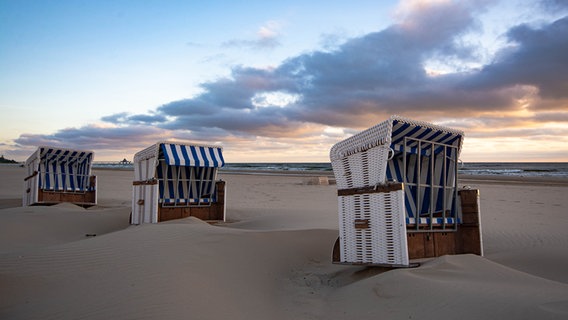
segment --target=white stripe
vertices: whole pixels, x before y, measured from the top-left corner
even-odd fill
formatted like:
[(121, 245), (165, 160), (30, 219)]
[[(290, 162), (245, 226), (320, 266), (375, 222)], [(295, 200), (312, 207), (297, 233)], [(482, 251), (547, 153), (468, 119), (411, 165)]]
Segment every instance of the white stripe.
[[(176, 164), (179, 165), (183, 166), (187, 165), (184, 156), (183, 158), (182, 149), (181, 151), (182, 147), (181, 145), (174, 145), (175, 151), (174, 151), (179, 159), (179, 163)], [(176, 158), (174, 158), (170, 160), (174, 160)]]
[(162, 180), (163, 188), (163, 199), (165, 199), (169, 198), (169, 193), (168, 174), (168, 165), (165, 161), (161, 161), (160, 164), (162, 168), (163, 182)]
[(197, 156), (198, 159), (200, 164), (202, 165), (200, 166), (204, 166), (204, 160), (201, 154), (201, 152), (200, 147), (195, 147), (196, 152)]
[(190, 172), (191, 174), (190, 182), (191, 184), (191, 198), (198, 198), (199, 196), (197, 193), (197, 181), (198, 177), (196, 175), (196, 170), (198, 170), (194, 167), (192, 167)]
[[(394, 136), (392, 137), (392, 141), (396, 141), (400, 139), (402, 137), (407, 135), (407, 133), (415, 128), (413, 125), (410, 125), (409, 127), (402, 132), (396, 136)], [(392, 129), (394, 130), (392, 131), (397, 131), (400, 126), (401, 128), (404, 124), (405, 123), (400, 123)]]
[(215, 182), (214, 177), (213, 177), (216, 171), (216, 169), (214, 168), (208, 168), (207, 171), (207, 177), (206, 175), (208, 185), (206, 194), (209, 194), (211, 198), (212, 197), (214, 192)]
[[(440, 131), (437, 130), (433, 130), (420, 139), (425, 140), (429, 140), (430, 138), (431, 137), (438, 132)], [(442, 136), (445, 134), (441, 134)], [(416, 136), (418, 136), (417, 134)]]
[(222, 157), (219, 148), (215, 148), (213, 149), (217, 162), (218, 162), (218, 166), (223, 166), (224, 164), (223, 160), (222, 162)]
[(168, 164), (175, 164), (174, 160), (173, 151), (170, 145), (169, 144), (165, 144), (164, 146), (164, 150), (166, 153), (166, 159), (168, 160)]
[(71, 187), (70, 178), (72, 175), (72, 171), (66, 163), (64, 166), (65, 173), (64, 182), (64, 189), (67, 190), (71, 190)]
[(209, 165), (207, 166), (212, 167), (214, 166), (214, 162), (211, 156), (210, 149), (211, 148), (204, 148), (204, 151), (206, 155), (207, 160), (209, 164)]
[[(206, 162), (208, 163), (208, 167), (224, 166), (224, 161), (222, 161), (221, 148), (200, 146), (186, 145), (173, 144), (164, 143), (163, 151), (166, 153), (165, 156), (168, 160), (168, 164), (172, 165), (189, 166), (197, 166), (198, 162), (200, 167), (205, 167)], [(189, 164), (183, 154), (184, 150), (188, 156)], [(200, 152), (204, 150), (205, 156)], [(191, 152), (195, 151), (196, 156)], [(175, 160), (177, 156), (178, 160)]]
[(180, 183), (182, 184), (182, 188), (184, 197), (184, 199), (188, 199), (189, 197), (188, 183), (189, 184), (188, 178), (186, 172), (187, 171), (185, 167), (183, 168), (179, 168), (180, 171), (181, 169), (180, 180), (179, 184)]

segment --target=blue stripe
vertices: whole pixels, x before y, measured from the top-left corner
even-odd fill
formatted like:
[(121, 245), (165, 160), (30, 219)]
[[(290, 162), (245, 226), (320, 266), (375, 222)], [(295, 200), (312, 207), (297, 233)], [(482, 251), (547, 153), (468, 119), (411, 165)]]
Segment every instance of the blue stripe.
[(54, 175), (54, 180), (53, 189), (56, 190), (58, 189), (59, 185), (59, 181), (56, 177), (57, 170), (57, 166), (56, 162), (52, 162), (52, 171)]
[(175, 187), (173, 181), (173, 172), (172, 172), (175, 167), (171, 166), (168, 166), (167, 169), (167, 179), (169, 194), (169, 198), (174, 199), (175, 197)]
[(462, 137), (459, 135), (454, 135), (454, 137), (446, 143), (452, 145), (457, 145), (455, 144), (456, 140), (458, 140)]
[(174, 161), (175, 165), (180, 165), (181, 163), (180, 159), (174, 144), (170, 144), (171, 155), (174, 157)]
[(405, 205), (407, 216), (412, 217), (416, 216), (415, 215), (414, 209), (410, 200), (411, 197), (408, 196), (409, 193), (414, 195), (413, 190), (415, 188), (408, 186), (405, 188), (407, 189), (411, 192), (407, 192), (406, 191), (405, 189)]
[(437, 142), (436, 137), (438, 137), (441, 133), (442, 135), (442, 131), (436, 131), (432, 136), (427, 139), (430, 141), (432, 141)]
[(201, 164), (198, 157), (196, 148), (193, 146), (190, 147), (190, 148), (192, 156), (195, 161), (195, 166), (200, 168)]
[(208, 148), (209, 150), (208, 149), (211, 158), (213, 162), (213, 166), (215, 167), (219, 167), (219, 164), (214, 151), (214, 148)]
[[(183, 188), (183, 187), (186, 182), (184, 181), (178, 180), (177, 186), (178, 194), (178, 201), (179, 199), (183, 199), (185, 198), (185, 194)], [(186, 170), (184, 169), (188, 167), (174, 167), (178, 170)], [(181, 172), (179, 173), (176, 174), (181, 177)]]
[(201, 154), (204, 161), (204, 165), (205, 167), (209, 167), (210, 166), (208, 158), (204, 147), (199, 147), (199, 150)]
[(65, 190), (66, 188), (66, 168), (65, 163), (61, 163), (59, 166), (61, 179), (61, 183), (60, 190)]
[[(161, 151), (162, 149), (163, 157), (169, 165), (178, 165), (204, 167), (222, 167), (224, 164), (224, 160), (221, 149), (212, 147), (167, 144), (162, 144)], [(178, 145), (181, 151), (179, 152), (175, 150)], [(217, 150), (218, 155), (215, 154)]]
[(58, 161), (62, 162), (66, 159), (70, 152), (70, 151), (67, 150), (63, 152), (58, 159)]
[(423, 133), (417, 136), (418, 139), (421, 139), (432, 132), (434, 130), (430, 128), (426, 128)]
[(45, 167), (45, 186), (42, 186), (43, 188), (48, 189), (50, 188), (51, 182), (49, 176), (49, 164), (46, 164)]
[(162, 167), (159, 163), (158, 166), (156, 168), (157, 177), (159, 181), (162, 181), (162, 183), (159, 183), (159, 199), (164, 199), (164, 187), (163, 182), (164, 176), (163, 172)]
[(189, 155), (188, 156), (188, 151), (186, 147), (187, 146), (181, 146), (182, 155), (185, 161), (186, 166), (189, 166), (191, 163), (191, 159)]
[[(52, 153), (52, 157), (49, 159), (47, 160), (50, 162), (57, 158), (57, 156), (63, 151), (61, 150), (56, 150), (56, 151)], [(54, 149), (50, 149), (51, 152)]]
[(224, 166), (225, 163), (224, 158), (222, 154), (222, 150), (219, 148), (217, 148), (220, 162), (220, 166), (219, 164), (220, 167)]
[[(393, 131), (391, 136), (394, 137), (399, 135), (400, 134), (410, 126), (410, 124), (400, 122), (395, 120), (393, 123)], [(400, 125), (399, 129), (395, 127), (398, 126)]]
[[(415, 134), (423, 128), (419, 126), (416, 126), (412, 129), (406, 134), (398, 139), (400, 141), (401, 141), (405, 138), (403, 137), (413, 137), (414, 135)], [(424, 131), (433, 131), (429, 129), (428, 129)]]
[(453, 134), (449, 133), (447, 133), (447, 134), (440, 138), (438, 142), (446, 144), (450, 144), (446, 142), (447, 140), (453, 136)]

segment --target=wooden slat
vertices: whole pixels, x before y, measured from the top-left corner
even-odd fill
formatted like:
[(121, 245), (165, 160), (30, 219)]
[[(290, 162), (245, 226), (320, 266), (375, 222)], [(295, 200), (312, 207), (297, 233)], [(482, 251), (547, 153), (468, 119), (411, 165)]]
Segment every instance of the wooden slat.
[(35, 172), (31, 175), (25, 178), (24, 177), (24, 181), (26, 181), (38, 175), (38, 171), (33, 171)]
[(135, 181), (134, 180), (133, 185), (153, 185), (158, 184), (158, 180), (154, 179), (150, 180), (145, 180)]
[(368, 229), (370, 225), (370, 223), (369, 219), (357, 219), (354, 221), (354, 225), (355, 229)]
[(403, 190), (403, 183), (391, 183), (387, 184), (384, 184), (359, 188), (345, 189), (338, 190), (338, 196), (347, 196), (363, 194), (384, 193), (394, 191)]

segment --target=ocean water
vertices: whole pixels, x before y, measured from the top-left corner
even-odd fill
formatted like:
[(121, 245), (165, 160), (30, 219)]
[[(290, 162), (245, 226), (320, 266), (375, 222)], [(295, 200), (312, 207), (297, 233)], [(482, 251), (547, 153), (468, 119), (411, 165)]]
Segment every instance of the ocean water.
[(221, 169), (224, 171), (279, 171), (302, 172), (306, 172), (323, 171), (327, 172), (332, 173), (331, 163), (228, 163)]
[[(486, 175), (507, 176), (530, 177), (549, 177), (568, 178), (568, 163), (519, 163), (479, 162), (475, 163), (461, 163), (458, 172), (463, 175)], [(229, 163), (221, 170), (228, 171), (316, 171), (332, 172), (331, 163)]]
[[(547, 177), (568, 178), (568, 162), (553, 163), (495, 162), (473, 162), (471, 163), (461, 163), (459, 169), (459, 174), (468, 175), (486, 175), (507, 176), (530, 177)], [(242, 172), (275, 171), (298, 172), (325, 172), (332, 173), (331, 163), (322, 163), (228, 163), (220, 170), (223, 172)], [(132, 164), (120, 164), (117, 162), (95, 162), (92, 168), (134, 169)]]
[(459, 173), (465, 175), (491, 175), (529, 177), (547, 177), (568, 178), (568, 163), (564, 162), (558, 162), (554, 163), (550, 162), (543, 163), (505, 162), (480, 162), (476, 163), (463, 163), (459, 169)]

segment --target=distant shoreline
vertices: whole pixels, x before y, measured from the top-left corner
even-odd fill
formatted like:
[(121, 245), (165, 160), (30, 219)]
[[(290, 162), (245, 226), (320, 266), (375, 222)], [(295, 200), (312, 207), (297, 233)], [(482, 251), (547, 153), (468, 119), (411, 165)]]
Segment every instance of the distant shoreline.
[[(532, 184), (545, 185), (568, 186), (568, 178), (560, 177), (510, 176), (512, 175), (485, 175), (459, 174), (460, 184), (478, 182), (482, 183), (499, 184)], [(330, 178), (334, 178), (333, 171), (307, 170), (259, 170), (249, 169), (245, 170), (233, 169), (228, 170), (223, 168), (219, 170), (219, 175), (254, 175), (277, 176), (308, 176), (312, 177), (323, 176)], [(115, 166), (113, 167), (95, 167), (92, 171), (133, 171), (133, 166)], [(23, 163), (0, 163), (0, 166), (9, 167), (23, 167)]]
[[(560, 177), (509, 176), (507, 175), (482, 175), (460, 174), (459, 179), (460, 184), (474, 183), (477, 182), (487, 184), (521, 184), (544, 185), (568, 186), (568, 179)], [(229, 170), (219, 169), (219, 175), (251, 175), (274, 176), (288, 176), (313, 177), (324, 176), (330, 178), (334, 178), (334, 175), (332, 171), (323, 171), (309, 170), (305, 171), (287, 170)], [(94, 168), (93, 171), (103, 170), (106, 171), (110, 170), (129, 171), (133, 171), (133, 167), (106, 167), (100, 168)]]
[(492, 175), (475, 175), (459, 174), (459, 181), (461, 184), (466, 183), (470, 183), (477, 182), (487, 184), (522, 184), (541, 185), (568, 186), (568, 179), (559, 177), (538, 177), (516, 176)]

